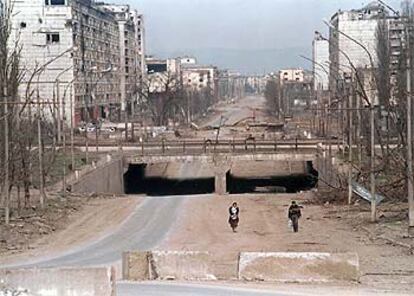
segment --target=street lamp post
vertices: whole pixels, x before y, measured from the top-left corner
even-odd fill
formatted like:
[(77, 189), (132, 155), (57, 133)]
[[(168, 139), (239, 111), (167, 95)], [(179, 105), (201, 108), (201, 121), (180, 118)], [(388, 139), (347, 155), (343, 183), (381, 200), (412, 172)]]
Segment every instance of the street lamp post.
[(5, 129), (4, 133), (5, 143), (4, 142), (5, 148), (5, 162), (4, 166), (5, 174), (4, 186), (5, 194), (5, 223), (8, 225), (10, 221), (10, 206), (9, 173), (9, 126), (8, 119), (9, 121), (8, 110), (8, 97), (7, 84), (6, 82), (3, 86), (4, 104), (4, 125), (5, 125), (4, 129)]
[(412, 130), (412, 108), (411, 69), (411, 61), (410, 54), (411, 56), (410, 47), (410, 33), (407, 24), (405, 29), (407, 38), (407, 69), (406, 73), (407, 79), (407, 180), (407, 193), (409, 208), (409, 224), (408, 231), (410, 235), (414, 235), (414, 191), (413, 160), (413, 156), (412, 143), (413, 139)]
[[(370, 179), (371, 203), (371, 221), (375, 223), (377, 219), (376, 216), (376, 193), (375, 164), (375, 106), (374, 97), (369, 101), (370, 107), (370, 126), (371, 124), (370, 133), (371, 141), (370, 169)], [(324, 21), (327, 26), (342, 35), (362, 48), (367, 54), (370, 62), (371, 70), (374, 71), (375, 65), (371, 54), (367, 48), (360, 42), (335, 27), (331, 23)], [(370, 78), (374, 82), (376, 82), (373, 73)]]
[[(94, 101), (94, 105), (95, 109), (94, 112), (97, 112), (98, 106), (99, 108), (96, 96), (96, 87), (97, 89), (99, 82), (106, 76), (104, 75), (113, 72), (111, 71), (116, 71), (116, 68), (113, 68), (112, 65), (110, 67), (106, 69), (96, 73), (101, 75), (97, 80), (95, 84), (95, 85), (92, 86), (91, 93), (91, 97), (92, 97)], [(96, 124), (95, 131), (95, 141), (96, 153), (100, 152), (99, 151), (99, 145), (98, 141), (99, 141), (98, 127)]]
[(41, 108), (39, 90), (37, 90), (37, 108), (38, 106), (37, 114), (37, 118), (38, 140), (38, 150), (39, 170), (39, 174), (40, 204), (42, 208), (44, 207), (45, 199), (46, 199), (45, 186), (45, 182), (43, 164), (43, 143), (42, 139), (41, 122)]
[[(348, 134), (349, 140), (349, 149), (348, 154), (349, 152), (348, 159), (349, 164), (348, 171), (348, 204), (350, 205), (352, 202), (352, 198), (353, 192), (352, 187), (353, 167), (352, 162), (353, 164), (353, 113), (350, 109), (348, 113), (349, 129), (349, 136)], [(348, 108), (352, 108), (353, 106), (353, 99), (352, 94), (349, 94), (349, 99)]]
[[(361, 128), (361, 107), (360, 103), (361, 104), (360, 100), (356, 100), (357, 119), (356, 132), (357, 146), (359, 167), (361, 167), (362, 163), (362, 146), (360, 142)], [(358, 85), (361, 89), (363, 96), (366, 102), (368, 103), (369, 101), (368, 97), (363, 86), (357, 70), (351, 59), (347, 53), (339, 48), (337, 48), (340, 53), (345, 57), (349, 64), (349, 66), (338, 64), (338, 68), (339, 70), (339, 66), (349, 67), (354, 73), (355, 75), (356, 81)], [(330, 42), (329, 39), (325, 38), (322, 34), (318, 32), (319, 36), (324, 40)], [(330, 24), (327, 25), (330, 26)]]
[(60, 90), (60, 77), (65, 73), (73, 68), (73, 66), (70, 66), (58, 74), (55, 80), (56, 88), (56, 99), (57, 99), (56, 103), (57, 103), (55, 107), (56, 107), (57, 113), (57, 142), (60, 143), (62, 139), (61, 133), (62, 131), (62, 114), (61, 109)]
[[(352, 122), (352, 114), (351, 110), (352, 106), (352, 93), (347, 91), (348, 97), (348, 103), (349, 105), (347, 109), (348, 111), (349, 128), (348, 135), (349, 139), (348, 146), (350, 147), (350, 151), (352, 152), (352, 129), (353, 129)], [(334, 109), (340, 112), (340, 117), (338, 114), (338, 128), (339, 126), (339, 121), (341, 120), (342, 135), (345, 137), (344, 128), (344, 118), (343, 113), (346, 111), (343, 105), (346, 104), (342, 100), (338, 101), (339, 105), (339, 109)], [(352, 195), (352, 153), (350, 154), (348, 160), (351, 167), (349, 171), (348, 178), (348, 186), (349, 190), (348, 197), (349, 204), (351, 203)], [(322, 109), (325, 113), (327, 117), (326, 122), (326, 135), (330, 135), (330, 131), (328, 134), (330, 124), (328, 123), (329, 113), (331, 106), (331, 101), (329, 97), (329, 102), (327, 108)], [(300, 56), (303, 58), (319, 66), (325, 73), (329, 74), (324, 65), (304, 56)], [(345, 52), (342, 53), (345, 55), (351, 65), (349, 67), (353, 70), (355, 70), (355, 74), (357, 75), (356, 69), (349, 57)], [(331, 142), (329, 139), (329, 153), (328, 158), (331, 165), (332, 151)], [(318, 32), (319, 36), (323, 39), (329, 42), (329, 40), (325, 38)], [(343, 137), (343, 148), (345, 148), (345, 140)], [(338, 149), (340, 144), (338, 143)], [(343, 149), (343, 153), (346, 151)], [(330, 179), (330, 173), (329, 176)]]

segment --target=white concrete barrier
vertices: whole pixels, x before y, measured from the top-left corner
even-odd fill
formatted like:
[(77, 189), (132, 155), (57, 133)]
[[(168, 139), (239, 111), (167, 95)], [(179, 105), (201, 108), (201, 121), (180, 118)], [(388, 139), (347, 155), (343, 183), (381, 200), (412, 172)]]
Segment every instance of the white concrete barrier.
[(132, 252), (124, 252), (122, 258), (122, 279), (129, 281), (145, 281), (150, 279), (149, 270), (149, 260), (151, 252), (130, 251)]
[(213, 257), (207, 252), (172, 251), (153, 251), (151, 252), (129, 252), (124, 254), (123, 259), (123, 279), (132, 281), (149, 280), (185, 280), (189, 281), (196, 280), (215, 280), (216, 278)]
[(107, 296), (115, 296), (115, 272), (113, 268), (54, 268), (52, 269), (20, 269), (0, 270), (0, 281), (1, 285), (11, 290), (26, 291), (20, 295), (37, 296), (72, 296), (76, 295)]
[(328, 253), (294, 252), (258, 253), (252, 252), (240, 253), (239, 266), (239, 280), (256, 281), (281, 282), (321, 282), (344, 281), (358, 281), (359, 277), (359, 262), (357, 253), (344, 253), (334, 254)]

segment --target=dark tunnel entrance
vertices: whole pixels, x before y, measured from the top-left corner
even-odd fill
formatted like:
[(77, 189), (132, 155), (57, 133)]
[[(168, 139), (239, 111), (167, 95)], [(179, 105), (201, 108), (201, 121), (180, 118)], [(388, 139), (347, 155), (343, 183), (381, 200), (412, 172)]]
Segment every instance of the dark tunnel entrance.
[(318, 179), (318, 172), (313, 167), (313, 163), (310, 161), (306, 163), (306, 174), (298, 174), (286, 176), (272, 176), (265, 178), (242, 178), (231, 175), (227, 178), (227, 188), (230, 194), (255, 193), (296, 193), (310, 190), (316, 187)]
[[(210, 194), (215, 192), (215, 182), (214, 177), (194, 179), (175, 179), (159, 177), (146, 177), (145, 171), (147, 166), (144, 164), (130, 164), (128, 170), (124, 176), (125, 194), (146, 194), (152, 196), (182, 195)], [(318, 173), (313, 167), (312, 162), (306, 162), (306, 174), (299, 174), (287, 176), (274, 176), (257, 178), (253, 177), (246, 178), (233, 176), (230, 171), (227, 174), (227, 191), (231, 194), (256, 193), (296, 193), (302, 191), (306, 191), (316, 187), (318, 178)]]
[(179, 195), (209, 194), (214, 192), (214, 177), (197, 179), (187, 179), (183, 180), (179, 179), (169, 179), (161, 177), (154, 177), (146, 178), (145, 173), (146, 165), (140, 165), (130, 164), (127, 172), (125, 173), (124, 178), (125, 194), (146, 194), (152, 196)]

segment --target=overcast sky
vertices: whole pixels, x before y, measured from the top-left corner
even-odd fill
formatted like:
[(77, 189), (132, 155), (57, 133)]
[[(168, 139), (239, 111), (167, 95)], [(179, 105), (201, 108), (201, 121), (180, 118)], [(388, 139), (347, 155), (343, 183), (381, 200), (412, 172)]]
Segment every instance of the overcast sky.
[[(202, 52), (206, 62), (214, 62), (218, 50), (246, 51), (252, 54), (258, 53), (262, 50), (276, 50), (293, 48), (295, 53), (302, 50), (309, 55), (314, 30), (319, 30), (323, 32), (327, 31), (322, 19), (329, 19), (331, 15), (339, 9), (359, 8), (371, 1), (353, 0), (111, 0), (117, 3), (127, 3), (145, 13), (148, 53), (158, 55), (162, 55), (188, 52), (188, 54)], [(399, 8), (401, 0), (388, 0), (394, 7)], [(211, 58), (207, 53), (211, 49)]]

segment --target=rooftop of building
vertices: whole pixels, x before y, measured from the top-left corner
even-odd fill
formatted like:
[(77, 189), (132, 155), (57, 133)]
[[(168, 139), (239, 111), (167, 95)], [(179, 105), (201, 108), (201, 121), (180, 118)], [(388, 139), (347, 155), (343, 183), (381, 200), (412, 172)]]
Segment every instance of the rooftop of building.
[(280, 69), (279, 72), (294, 71), (299, 71), (303, 72), (306, 71), (302, 68), (298, 67), (297, 68), (294, 67), (290, 68)]
[(185, 69), (190, 69), (195, 70), (199, 69), (201, 70), (210, 69), (216, 69), (217, 67), (213, 65), (208, 65), (192, 64), (182, 64), (182, 68)]
[(346, 15), (352, 18), (352, 20), (365, 20), (376, 19), (384, 17), (390, 17), (390, 13), (388, 9), (378, 1), (373, 1), (368, 4), (360, 8), (353, 9), (349, 10), (340, 10), (334, 14), (331, 18), (331, 20), (335, 20), (336, 19), (341, 15)]

